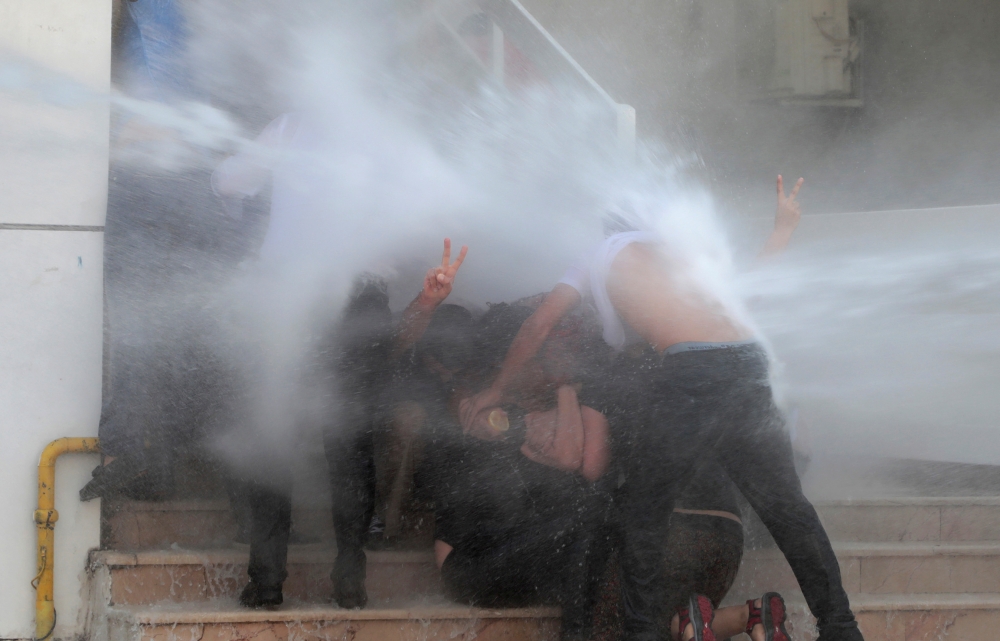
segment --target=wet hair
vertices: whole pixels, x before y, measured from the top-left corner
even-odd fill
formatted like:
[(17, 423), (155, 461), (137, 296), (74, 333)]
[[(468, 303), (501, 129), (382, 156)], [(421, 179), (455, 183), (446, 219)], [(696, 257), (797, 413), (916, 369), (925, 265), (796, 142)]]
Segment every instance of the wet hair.
[(470, 364), (471, 373), (481, 381), (490, 380), (500, 366), (523, 323), (534, 311), (526, 306), (499, 303), (490, 305), (488, 311), (478, 320), (474, 348), (474, 355)]
[(462, 369), (468, 364), (474, 352), (475, 322), (470, 311), (458, 305), (450, 304), (443, 304), (436, 309), (426, 330), (418, 345), (420, 351), (434, 358), (449, 370), (454, 372)]

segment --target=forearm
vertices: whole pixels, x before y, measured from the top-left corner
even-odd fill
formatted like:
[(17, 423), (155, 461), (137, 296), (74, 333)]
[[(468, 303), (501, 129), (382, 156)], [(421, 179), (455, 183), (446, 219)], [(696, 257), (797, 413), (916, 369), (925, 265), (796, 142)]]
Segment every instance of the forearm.
[(593, 482), (600, 478), (606, 472), (610, 462), (610, 445), (609, 426), (607, 420), (603, 414), (592, 408), (583, 406), (581, 410), (584, 437), (583, 460), (580, 470), (581, 475), (588, 480)]
[(502, 395), (527, 363), (538, 354), (552, 330), (569, 310), (579, 303), (581, 299), (579, 293), (571, 287), (564, 284), (557, 284), (537, 309), (523, 324), (515, 337), (501, 366), (500, 371), (491, 388)]
[(757, 260), (763, 260), (778, 254), (785, 250), (790, 242), (794, 231), (794, 227), (786, 227), (775, 227), (765, 243), (764, 247), (758, 255)]
[(522, 326), (511, 345), (492, 386), (502, 396), (527, 363), (536, 356), (545, 342), (551, 328), (543, 323), (539, 323), (532, 315)]
[(394, 360), (420, 341), (427, 329), (437, 307), (437, 303), (426, 298), (421, 293), (407, 307), (403, 313), (394, 341), (392, 353)]

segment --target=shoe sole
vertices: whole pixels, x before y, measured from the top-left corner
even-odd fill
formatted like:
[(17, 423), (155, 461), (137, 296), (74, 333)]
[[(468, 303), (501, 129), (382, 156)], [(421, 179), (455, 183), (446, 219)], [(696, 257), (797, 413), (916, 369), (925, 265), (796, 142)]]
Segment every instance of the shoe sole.
[[(714, 612), (710, 603), (706, 597), (696, 595), (691, 598), (688, 606), (690, 621), (694, 631), (694, 635), (692, 641), (717, 641), (713, 631), (711, 629), (711, 623), (714, 618)], [(710, 619), (706, 622), (704, 617), (705, 613), (702, 608), (703, 604), (706, 608)]]
[[(787, 615), (783, 598), (778, 593), (767, 593), (762, 598), (761, 610), (762, 612), (762, 622), (765, 632), (765, 641), (791, 641), (785, 626), (785, 622)], [(775, 605), (779, 606), (780, 610), (776, 610)]]

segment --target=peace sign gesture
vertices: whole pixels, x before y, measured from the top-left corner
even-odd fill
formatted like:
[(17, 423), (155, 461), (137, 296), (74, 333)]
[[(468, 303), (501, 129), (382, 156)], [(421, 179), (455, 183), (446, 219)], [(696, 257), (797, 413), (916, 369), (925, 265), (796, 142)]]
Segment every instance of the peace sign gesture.
[(454, 279), (457, 272), (464, 260), (468, 250), (468, 246), (462, 246), (459, 255), (455, 261), (451, 263), (451, 238), (445, 238), (441, 264), (429, 270), (426, 275), (421, 296), (427, 303), (437, 305), (444, 301), (451, 292)]
[(777, 205), (775, 221), (775, 229), (794, 230), (797, 226), (801, 217), (801, 206), (796, 199), (799, 191), (804, 182), (804, 178), (799, 178), (789, 194), (786, 196), (784, 192), (783, 177), (778, 174), (777, 181)]

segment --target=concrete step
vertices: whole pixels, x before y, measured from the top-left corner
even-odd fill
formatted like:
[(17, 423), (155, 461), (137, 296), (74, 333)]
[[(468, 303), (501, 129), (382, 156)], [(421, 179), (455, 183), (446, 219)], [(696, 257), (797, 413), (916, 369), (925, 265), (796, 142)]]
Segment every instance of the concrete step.
[[(816, 503), (817, 510), (832, 540), (846, 542), (868, 542), (1000, 541), (1000, 497), (903, 497), (873, 499), (822, 501)], [(106, 509), (104, 548), (127, 550), (162, 549), (174, 546), (208, 548), (225, 546), (231, 543), (236, 533), (236, 526), (227, 502), (210, 500), (155, 502), (129, 501), (109, 504)], [(322, 508), (296, 508), (293, 512), (293, 528), (297, 535), (307, 541), (323, 542), (332, 540), (333, 534), (329, 510)], [(414, 515), (410, 527), (414, 539), (429, 542), (432, 536), (433, 522), (430, 515)]]
[[(228, 501), (214, 500), (156, 501), (106, 501), (103, 507), (104, 518), (102, 542), (105, 549), (128, 550), (166, 549), (176, 545), (185, 548), (213, 548), (226, 547), (234, 541), (237, 529)], [(292, 515), (292, 535), (306, 543), (332, 542), (334, 536), (330, 507), (295, 506)], [(431, 544), (433, 534), (433, 513), (403, 514), (403, 537), (415, 544)]]
[[(235, 598), (249, 579), (246, 574), (248, 548), (213, 550), (155, 550), (135, 552), (105, 551), (92, 551), (90, 565), (95, 581), (107, 585), (107, 606), (171, 603), (190, 603), (210, 599)], [(440, 578), (430, 549), (414, 551), (368, 551), (366, 587), (372, 605), (405, 598), (420, 598), (441, 593)], [(285, 598), (307, 602), (327, 602), (332, 592), (330, 575), (337, 550), (325, 545), (291, 545), (288, 557), (288, 578), (284, 585)]]
[[(834, 543), (846, 590), (852, 595), (1000, 593), (1000, 541), (952, 543)], [(733, 591), (748, 598), (773, 589), (790, 596), (799, 594), (796, 580), (782, 554), (776, 549), (746, 551)]]
[(835, 541), (856, 542), (869, 541), (873, 542), (988, 541), (1000, 541), (1000, 497), (903, 497), (853, 500), (819, 501), (815, 505), (831, 539)]
[[(866, 641), (991, 641), (998, 638), (997, 632), (1000, 628), (1000, 593), (984, 594), (942, 595), (928, 596), (918, 595), (864, 596), (852, 599), (852, 606)], [(797, 641), (815, 641), (817, 637), (813, 619), (803, 602), (786, 601), (789, 614), (788, 629), (791, 637)]]
[(324, 641), (339, 639), (360, 641), (557, 641), (559, 634), (559, 610), (555, 608), (533, 608), (498, 610), (468, 608), (446, 603), (411, 603), (393, 607), (352, 610), (291, 604), (274, 611), (246, 611), (229, 600), (193, 605), (166, 607), (119, 607), (107, 612), (105, 629), (95, 629), (93, 637), (115, 641), (269, 641), (273, 640)]
[[(298, 641), (349, 639), (356, 641), (435, 640), (520, 641), (557, 639), (559, 634), (558, 608), (535, 608), (496, 610), (467, 608), (443, 602), (428, 601), (359, 610), (351, 610), (289, 603), (274, 611), (246, 611), (227, 599), (196, 604), (116, 607), (107, 611), (91, 637), (119, 641), (219, 641), (291, 639)], [(1000, 594), (970, 594), (926, 597), (905, 595), (856, 598), (852, 603), (866, 641), (985, 641), (996, 638), (995, 630), (1000, 629)], [(796, 641), (816, 641), (814, 623), (802, 602), (789, 601), (789, 632)]]
[[(1000, 541), (948, 543), (835, 543), (846, 590), (855, 595), (1000, 593)], [(193, 602), (205, 599), (235, 597), (246, 583), (247, 549), (157, 550), (134, 552), (103, 551), (91, 553), (91, 567), (109, 583), (109, 605), (136, 605), (169, 602)], [(367, 587), (372, 602), (440, 594), (440, 581), (430, 549), (410, 551), (369, 551)], [(334, 549), (323, 545), (292, 545), (289, 552), (288, 565), (289, 576), (284, 587), (286, 596), (308, 602), (324, 602), (332, 592), (329, 576), (336, 553)], [(793, 599), (800, 595), (795, 578), (779, 550), (747, 550), (732, 592), (746, 599), (774, 589)]]

